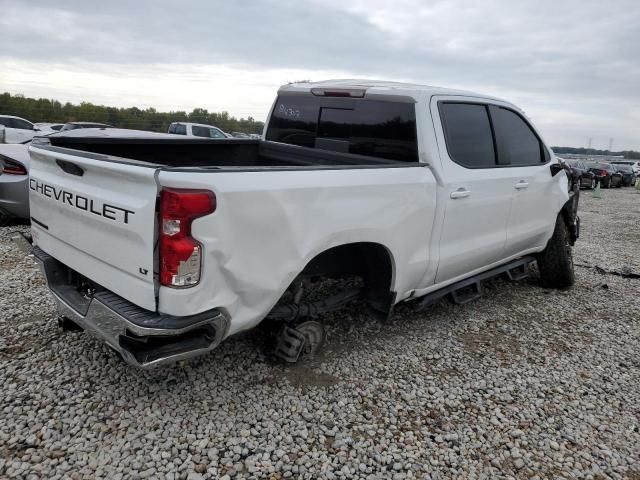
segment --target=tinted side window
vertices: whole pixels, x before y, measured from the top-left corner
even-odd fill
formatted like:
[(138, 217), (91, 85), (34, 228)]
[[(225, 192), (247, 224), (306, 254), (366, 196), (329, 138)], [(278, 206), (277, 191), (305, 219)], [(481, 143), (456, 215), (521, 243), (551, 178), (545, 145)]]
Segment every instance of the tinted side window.
[(209, 128), (209, 136), (212, 138), (227, 138), (221, 130), (215, 128), (211, 128), (210, 130)]
[(186, 126), (182, 124), (175, 124), (172, 132), (171, 133), (183, 135), (185, 135), (187, 134), (186, 130)]
[(517, 166), (532, 165), (537, 165), (545, 162), (544, 147), (528, 124), (517, 114), (512, 111), (501, 107), (491, 106), (490, 110), (498, 148), (498, 155), (500, 164), (509, 164)]
[(209, 138), (209, 131), (210, 129), (206, 127), (196, 126), (192, 126), (192, 133), (194, 136), (203, 137)]
[(319, 149), (336, 151), (406, 162), (418, 162), (415, 110), (414, 104), (388, 101), (344, 99), (294, 95), (279, 95), (270, 120), (265, 140), (268, 140)]
[(4, 118), (0, 117), (0, 125), (2, 126), (9, 127), (9, 120), (8, 118)]
[(13, 118), (15, 119), (11, 119), (12, 125), (13, 128), (20, 129), (29, 130), (33, 130), (33, 125), (30, 123), (26, 121)]
[(439, 107), (448, 151), (451, 158), (460, 165), (471, 168), (489, 168), (496, 166), (495, 154), (492, 131), (486, 106), (481, 104), (453, 103), (442, 102)]

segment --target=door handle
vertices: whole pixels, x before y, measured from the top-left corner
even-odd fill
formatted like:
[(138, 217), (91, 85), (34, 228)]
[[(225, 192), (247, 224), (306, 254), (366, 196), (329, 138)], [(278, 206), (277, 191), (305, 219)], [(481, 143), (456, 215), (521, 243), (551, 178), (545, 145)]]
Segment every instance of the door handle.
[(521, 190), (519, 189), (524, 189), (528, 188), (529, 184), (528, 183), (524, 181), (521, 181), (515, 185), (515, 189)]
[(450, 198), (454, 199), (463, 198), (469, 197), (471, 192), (461, 187), (462, 188), (459, 188), (455, 191), (450, 193)]

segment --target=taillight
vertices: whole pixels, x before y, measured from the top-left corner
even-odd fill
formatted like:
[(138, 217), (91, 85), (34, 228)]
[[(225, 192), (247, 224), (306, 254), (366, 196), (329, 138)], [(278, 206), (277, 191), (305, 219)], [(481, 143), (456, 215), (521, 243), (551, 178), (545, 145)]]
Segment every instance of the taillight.
[(216, 198), (212, 191), (204, 190), (180, 189), (172, 189), (164, 188), (160, 194), (160, 285), (174, 287), (189, 287), (197, 284), (200, 280), (201, 270), (202, 245), (191, 237), (191, 224), (194, 219), (213, 213), (216, 208)]
[(25, 167), (21, 164), (17, 162), (10, 160), (6, 158), (2, 158), (1, 161), (4, 162), (4, 167), (2, 171), (3, 174), (18, 175), (27, 175), (27, 171)]
[(608, 173), (606, 170), (601, 170), (600, 172), (600, 176), (605, 177), (609, 174)]

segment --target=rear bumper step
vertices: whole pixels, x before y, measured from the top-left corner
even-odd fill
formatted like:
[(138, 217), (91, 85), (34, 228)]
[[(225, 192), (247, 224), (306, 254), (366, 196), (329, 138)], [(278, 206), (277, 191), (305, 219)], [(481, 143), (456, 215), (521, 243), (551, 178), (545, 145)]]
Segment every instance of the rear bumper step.
[(103, 341), (119, 353), (127, 363), (140, 368), (148, 368), (204, 354), (215, 348), (223, 339), (228, 329), (229, 319), (220, 311), (215, 309), (192, 316), (180, 317), (161, 314), (143, 309), (115, 294), (98, 286), (96, 293), (91, 297), (84, 296), (78, 291), (77, 287), (69, 282), (69, 268), (39, 248), (34, 246), (33, 253), (47, 281), (48, 286), (55, 298), (59, 313), (93, 336)]

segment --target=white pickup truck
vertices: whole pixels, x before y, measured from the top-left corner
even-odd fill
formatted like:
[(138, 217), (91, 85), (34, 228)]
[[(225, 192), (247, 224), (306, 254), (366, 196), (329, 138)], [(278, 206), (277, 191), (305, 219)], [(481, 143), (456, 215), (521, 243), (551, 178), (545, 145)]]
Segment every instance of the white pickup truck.
[[(504, 273), (515, 279), (526, 274), (529, 264), (536, 260), (543, 286), (563, 288), (574, 284), (571, 248), (578, 235), (577, 188), (569, 188), (566, 172), (523, 113), (509, 102), (477, 94), (418, 85), (368, 81), (329, 81), (285, 85), (279, 90), (264, 131), (264, 140), (201, 139), (113, 130), (81, 130), (35, 139), (31, 148), (30, 195), (33, 249), (59, 307), (62, 327), (79, 327), (103, 340), (133, 366), (148, 367), (209, 352), (225, 338), (270, 319), (283, 325), (278, 344), (278, 354), (289, 361), (316, 348), (323, 337), (318, 318), (354, 299), (361, 298), (375, 315), (388, 318), (396, 303), (412, 300), (422, 307), (446, 294), (459, 303), (478, 297), (484, 279)], [(339, 278), (349, 279), (320, 299), (310, 283)]]

